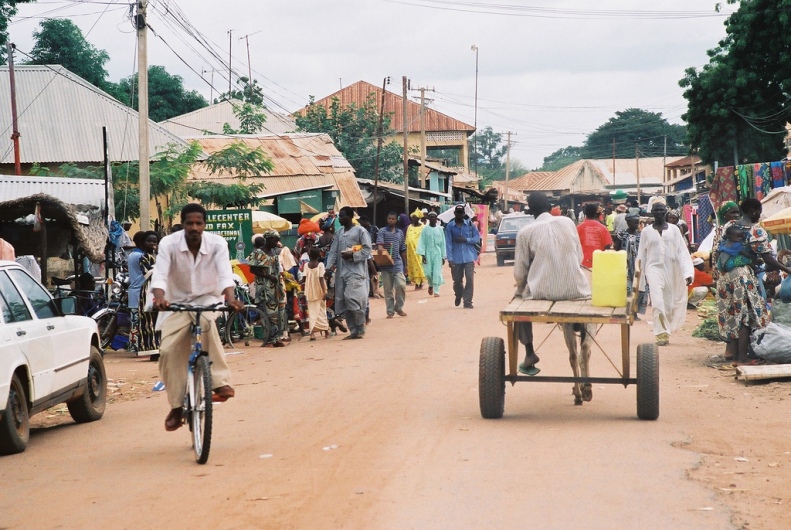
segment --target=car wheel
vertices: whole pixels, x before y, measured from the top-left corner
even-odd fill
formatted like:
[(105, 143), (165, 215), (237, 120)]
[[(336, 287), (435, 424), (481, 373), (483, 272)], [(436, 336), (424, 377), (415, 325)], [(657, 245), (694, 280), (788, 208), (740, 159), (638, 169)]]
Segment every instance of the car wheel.
[(90, 422), (98, 420), (102, 417), (106, 407), (107, 389), (107, 381), (105, 369), (102, 357), (99, 351), (95, 346), (91, 346), (91, 351), (87, 377), (86, 388), (81, 396), (67, 403), (68, 410), (74, 421), (81, 423)]
[(29, 439), (29, 414), (25, 390), (17, 375), (14, 375), (11, 381), (8, 399), (0, 424), (0, 454), (12, 454), (24, 452)]
[(500, 266), (504, 266), (505, 264), (505, 257), (501, 255), (497, 255), (497, 265)]

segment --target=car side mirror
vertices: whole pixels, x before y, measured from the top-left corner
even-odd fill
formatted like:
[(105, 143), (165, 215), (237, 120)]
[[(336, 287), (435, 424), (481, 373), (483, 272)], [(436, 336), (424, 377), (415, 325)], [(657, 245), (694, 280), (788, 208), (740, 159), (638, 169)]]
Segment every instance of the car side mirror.
[(493, 228), (491, 231), (492, 234), (495, 235), (498, 233), (498, 229), (497, 228)]
[(77, 301), (76, 297), (65, 297), (54, 299), (54, 302), (58, 310), (61, 315), (74, 315), (78, 314), (77, 309)]

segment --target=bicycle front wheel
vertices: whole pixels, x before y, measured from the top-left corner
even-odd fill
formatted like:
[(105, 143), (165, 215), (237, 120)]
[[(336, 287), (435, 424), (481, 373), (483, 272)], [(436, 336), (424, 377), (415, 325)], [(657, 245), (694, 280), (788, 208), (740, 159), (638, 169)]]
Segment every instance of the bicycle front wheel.
[[(225, 330), (225, 339), (227, 344), (232, 348), (243, 343), (247, 347), (251, 341), (261, 339), (264, 343), (268, 340), (270, 329), (268, 319), (263, 311), (252, 305), (247, 305), (240, 311), (229, 314)], [(261, 336), (256, 338), (255, 334), (255, 328), (261, 329)]]
[(193, 381), (193, 392), (190, 400), (192, 409), (188, 415), (193, 438), (193, 446), (196, 459), (199, 464), (205, 464), (208, 460), (211, 443), (212, 421), (212, 380), (208, 356), (200, 355), (196, 360), (192, 373)]

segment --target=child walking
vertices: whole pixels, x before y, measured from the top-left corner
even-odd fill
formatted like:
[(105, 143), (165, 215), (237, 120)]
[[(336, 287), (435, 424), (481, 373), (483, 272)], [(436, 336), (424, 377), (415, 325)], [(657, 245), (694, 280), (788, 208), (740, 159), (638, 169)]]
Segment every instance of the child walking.
[(309, 256), (310, 260), (306, 265), (303, 272), (305, 279), (305, 283), (304, 290), (308, 305), (309, 326), (310, 340), (316, 340), (314, 333), (318, 331), (324, 333), (325, 338), (329, 338), (330, 335), (325, 300), (327, 292), (327, 286), (324, 277), (325, 269), (324, 264), (320, 261), (321, 257), (321, 251), (316, 247), (309, 249)]

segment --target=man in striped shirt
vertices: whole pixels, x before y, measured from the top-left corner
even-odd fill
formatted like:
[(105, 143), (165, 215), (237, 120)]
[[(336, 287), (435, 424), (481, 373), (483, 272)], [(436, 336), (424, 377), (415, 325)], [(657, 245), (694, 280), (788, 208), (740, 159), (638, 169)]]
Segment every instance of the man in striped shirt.
[(406, 281), (404, 273), (404, 263), (406, 259), (405, 233), (396, 227), (397, 217), (396, 212), (389, 212), (387, 218), (387, 226), (378, 232), (376, 242), (379, 248), (389, 252), (394, 263), (392, 266), (380, 266), (380, 270), (385, 297), (387, 318), (393, 318), (395, 313), (403, 317), (408, 316), (403, 310), (406, 293)]
[[(590, 285), (580, 266), (582, 259), (582, 248), (574, 222), (565, 216), (553, 216), (549, 213), (551, 206), (546, 195), (540, 192), (532, 192), (528, 198), (529, 210), (536, 220), (529, 223), (518, 232), (516, 239), (514, 273), (517, 285), (515, 297), (556, 301), (585, 298), (589, 298), (591, 294)], [(519, 365), (519, 371), (528, 375), (535, 375), (540, 370), (534, 365), (539, 361), (532, 344), (532, 322), (523, 322), (516, 325), (520, 341), (526, 346), (526, 354), (524, 362)]]

